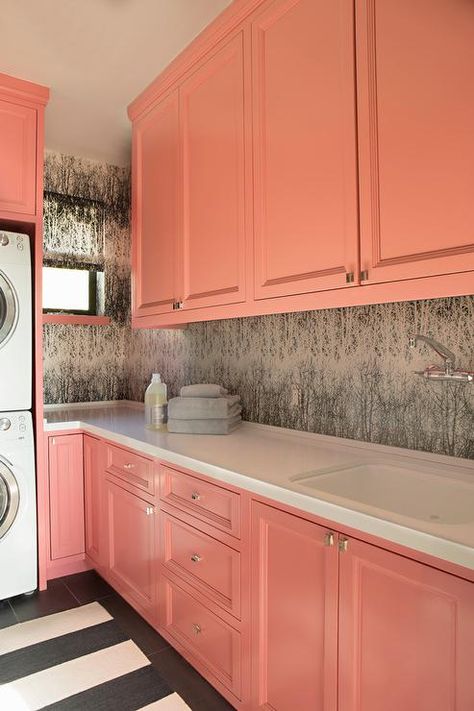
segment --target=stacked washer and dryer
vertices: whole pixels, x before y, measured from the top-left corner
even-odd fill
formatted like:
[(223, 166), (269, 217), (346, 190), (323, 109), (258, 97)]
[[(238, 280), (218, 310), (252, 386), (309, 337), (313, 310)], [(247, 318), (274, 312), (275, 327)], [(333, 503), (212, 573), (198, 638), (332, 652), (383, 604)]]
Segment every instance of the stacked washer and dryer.
[(36, 590), (37, 584), (36, 480), (35, 471), (33, 424), (31, 411), (33, 374), (32, 361), (33, 344), (32, 339), (32, 279), (30, 245), (28, 235), (0, 230), (0, 600)]

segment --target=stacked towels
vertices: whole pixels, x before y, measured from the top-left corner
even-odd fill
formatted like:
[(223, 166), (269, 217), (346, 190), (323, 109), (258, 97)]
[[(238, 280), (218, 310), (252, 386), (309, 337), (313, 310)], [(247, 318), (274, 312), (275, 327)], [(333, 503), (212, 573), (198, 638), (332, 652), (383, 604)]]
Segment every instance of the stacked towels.
[(170, 400), (168, 404), (168, 431), (175, 433), (214, 434), (228, 434), (236, 428), (241, 421), (241, 412), (240, 395), (229, 395), (227, 390), (219, 385), (211, 384), (197, 384), (181, 387), (180, 396)]

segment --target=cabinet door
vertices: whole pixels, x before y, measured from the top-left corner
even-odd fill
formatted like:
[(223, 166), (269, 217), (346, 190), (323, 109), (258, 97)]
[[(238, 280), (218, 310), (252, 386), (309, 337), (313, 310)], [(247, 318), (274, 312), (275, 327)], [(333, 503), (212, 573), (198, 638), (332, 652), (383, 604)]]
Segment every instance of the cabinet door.
[(99, 568), (106, 564), (106, 553), (105, 549), (106, 539), (106, 534), (104, 520), (104, 498), (105, 446), (101, 441), (86, 435), (84, 439), (84, 474), (85, 496), (85, 529), (86, 553)]
[(5, 101), (0, 101), (0, 210), (4, 211), (34, 215), (36, 206), (35, 190), (36, 182), (36, 129), (37, 113), (35, 109), (18, 105)]
[(337, 576), (338, 558), (336, 549), (324, 528), (260, 503), (254, 503), (252, 511), (252, 577), (251, 586), (253, 618), (252, 625), (253, 666), (252, 673), (252, 708), (276, 711), (292, 711), (296, 709), (312, 709), (320, 711), (336, 711), (337, 617)]
[(183, 296), (185, 308), (211, 306), (241, 301), (245, 298), (246, 228), (245, 146), (246, 134), (244, 106), (244, 34), (240, 33), (199, 67), (180, 88), (183, 156), (183, 206), (184, 212), (183, 271)]
[(474, 681), (472, 673), (472, 656), (474, 648), (474, 584), (362, 542), (350, 539), (347, 552), (340, 554), (340, 674), (339, 711), (471, 711), (474, 707)]
[(133, 125), (133, 156), (132, 173), (133, 177), (132, 214), (133, 261), (132, 271), (133, 287), (133, 313), (135, 317), (158, 314), (170, 311), (177, 298), (176, 276), (177, 243), (180, 237), (179, 204), (179, 121), (178, 96), (177, 90)]
[(418, 0), (411, 2), (396, 0), (357, 0), (357, 42), (361, 215), (361, 267), (368, 272), (368, 282), (379, 282), (474, 270), (474, 81), (474, 3), (464, 0)]
[(84, 523), (84, 489), (83, 466), (83, 437), (79, 434), (49, 437), (49, 484), (50, 506), (50, 555), (52, 560), (59, 559), (83, 553), (85, 548)]
[(354, 274), (357, 281), (358, 241), (355, 113), (353, 11), (352, 3), (344, 0), (277, 0), (268, 4), (252, 23), (253, 38), (254, 162), (255, 197), (256, 297), (261, 298), (290, 295), (347, 286), (346, 274)]
[(155, 576), (157, 565), (155, 554), (155, 509), (150, 504), (106, 478), (106, 505), (108, 564), (108, 575), (119, 593), (133, 600), (135, 605), (146, 613), (154, 613), (155, 591)]

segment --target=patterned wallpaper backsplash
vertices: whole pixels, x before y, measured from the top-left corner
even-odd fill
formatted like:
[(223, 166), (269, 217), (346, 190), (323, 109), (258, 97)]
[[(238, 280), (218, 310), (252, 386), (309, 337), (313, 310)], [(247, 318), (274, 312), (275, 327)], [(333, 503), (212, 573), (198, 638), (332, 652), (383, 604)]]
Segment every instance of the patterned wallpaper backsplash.
[(408, 336), (416, 331), (432, 335), (454, 351), (460, 365), (474, 370), (474, 296), (267, 316), (192, 324), (185, 330), (132, 331), (129, 326), (129, 254), (128, 213), (129, 175), (120, 169), (56, 155), (47, 154), (46, 189), (105, 201), (107, 208), (105, 233), (106, 313), (113, 317), (111, 327), (44, 326), (46, 402), (67, 402), (123, 398), (142, 400), (151, 372), (161, 372), (172, 396), (183, 384), (202, 381), (219, 382), (242, 396), (245, 420), (474, 459), (474, 386), (426, 382), (412, 372), (436, 361), (436, 355), (422, 344), (414, 351), (408, 350)]

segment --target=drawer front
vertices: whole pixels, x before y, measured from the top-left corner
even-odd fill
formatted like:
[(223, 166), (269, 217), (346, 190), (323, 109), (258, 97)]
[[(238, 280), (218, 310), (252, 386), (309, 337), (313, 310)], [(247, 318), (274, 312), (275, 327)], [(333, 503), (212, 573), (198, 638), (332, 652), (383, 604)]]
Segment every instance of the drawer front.
[(180, 576), (212, 600), (236, 616), (240, 616), (240, 553), (191, 526), (162, 511), (161, 521), (162, 561), (166, 569)]
[(239, 698), (241, 694), (241, 645), (240, 634), (163, 575), (161, 581), (161, 623), (164, 629), (223, 684)]
[(109, 445), (107, 448), (107, 471), (117, 477), (127, 482), (136, 488), (154, 495), (155, 491), (154, 473), (155, 469), (153, 461), (133, 453), (121, 448)]
[(161, 499), (188, 512), (211, 525), (236, 537), (240, 538), (240, 495), (236, 493), (166, 466), (162, 466), (160, 475)]

